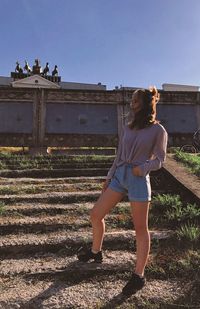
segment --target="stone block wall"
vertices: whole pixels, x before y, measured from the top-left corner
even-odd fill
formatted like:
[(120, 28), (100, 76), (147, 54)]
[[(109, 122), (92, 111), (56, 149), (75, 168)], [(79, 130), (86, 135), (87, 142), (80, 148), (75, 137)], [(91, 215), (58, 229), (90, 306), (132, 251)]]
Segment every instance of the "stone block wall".
[[(122, 89), (116, 90), (75, 90), (57, 89), (53, 90), (47, 89), (16, 88), (8, 87), (0, 87), (0, 146), (16, 146), (41, 147), (71, 147), (94, 146), (104, 147), (117, 146), (118, 137), (122, 124), (125, 123), (125, 116), (127, 114), (133, 90)], [(193, 134), (200, 126), (200, 97), (199, 92), (171, 92), (161, 91), (161, 97), (157, 107), (158, 114), (158, 118), (169, 133), (169, 146), (178, 146), (190, 142)]]

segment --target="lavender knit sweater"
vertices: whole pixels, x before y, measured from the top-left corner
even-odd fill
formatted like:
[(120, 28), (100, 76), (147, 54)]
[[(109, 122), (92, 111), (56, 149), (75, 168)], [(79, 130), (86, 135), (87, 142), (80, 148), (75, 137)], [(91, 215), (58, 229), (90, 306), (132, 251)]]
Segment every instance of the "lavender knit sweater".
[(161, 168), (166, 156), (167, 140), (167, 133), (163, 126), (158, 123), (156, 123), (146, 128), (140, 129), (131, 129), (126, 125), (122, 128), (121, 135), (119, 141), (118, 149), (116, 157), (107, 175), (107, 179), (111, 179), (113, 176), (117, 167), (125, 163), (130, 163), (134, 166), (139, 166), (142, 172), (142, 175), (145, 176), (150, 172), (154, 170)]

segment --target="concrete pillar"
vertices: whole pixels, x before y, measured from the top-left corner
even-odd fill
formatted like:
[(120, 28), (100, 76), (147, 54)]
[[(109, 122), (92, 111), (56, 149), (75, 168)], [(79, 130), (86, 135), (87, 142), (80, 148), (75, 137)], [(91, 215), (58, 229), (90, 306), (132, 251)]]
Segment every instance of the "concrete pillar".
[(45, 154), (49, 153), (47, 151), (47, 147), (44, 146), (45, 126), (46, 111), (45, 94), (45, 90), (43, 89), (35, 89), (33, 105), (33, 147), (29, 147), (29, 153), (32, 155)]
[(197, 97), (198, 95), (197, 100), (197, 104), (196, 108), (197, 112), (196, 114), (197, 120), (197, 129), (200, 129), (200, 94), (198, 91)]

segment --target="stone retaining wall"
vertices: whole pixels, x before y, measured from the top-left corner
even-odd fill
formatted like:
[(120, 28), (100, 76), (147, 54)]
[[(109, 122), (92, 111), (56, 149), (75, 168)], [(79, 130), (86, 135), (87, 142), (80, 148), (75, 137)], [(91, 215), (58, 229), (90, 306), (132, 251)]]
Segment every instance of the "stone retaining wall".
[[(126, 121), (123, 115), (127, 114), (133, 90), (123, 88), (118, 90), (91, 90), (41, 89), (0, 87), (0, 146), (26, 146), (34, 148), (57, 147), (78, 147), (83, 146), (94, 147), (96, 146), (113, 147), (117, 146), (118, 135), (122, 125)], [(158, 118), (168, 131), (169, 135), (169, 146), (178, 146), (190, 142), (194, 131), (200, 127), (200, 98), (198, 92), (169, 92), (160, 91), (161, 97), (158, 107)]]

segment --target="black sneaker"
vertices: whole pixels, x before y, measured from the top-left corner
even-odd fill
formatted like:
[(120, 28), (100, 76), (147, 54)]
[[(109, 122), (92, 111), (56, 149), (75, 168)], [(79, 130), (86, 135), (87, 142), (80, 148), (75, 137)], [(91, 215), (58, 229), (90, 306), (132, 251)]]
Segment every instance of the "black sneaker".
[(139, 290), (143, 288), (146, 282), (146, 280), (143, 276), (142, 278), (138, 275), (134, 273), (133, 273), (131, 277), (127, 283), (122, 290), (122, 293), (127, 296), (129, 296), (135, 293)]
[(97, 253), (96, 254), (91, 251), (91, 249), (88, 249), (82, 252), (77, 255), (79, 261), (86, 262), (88, 262), (90, 260), (94, 260), (94, 262), (98, 263), (102, 263), (103, 258), (102, 253), (102, 251), (100, 251)]

